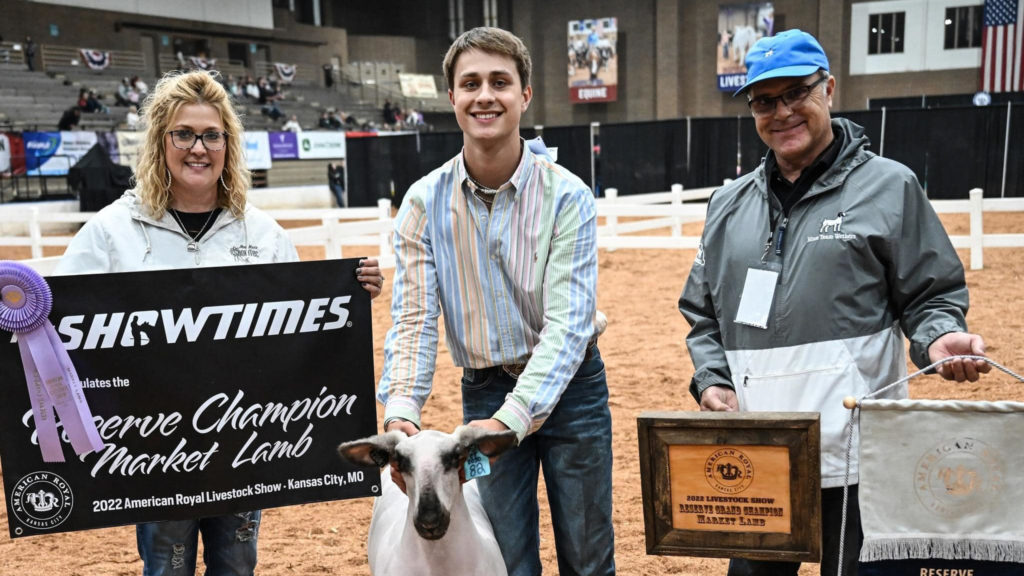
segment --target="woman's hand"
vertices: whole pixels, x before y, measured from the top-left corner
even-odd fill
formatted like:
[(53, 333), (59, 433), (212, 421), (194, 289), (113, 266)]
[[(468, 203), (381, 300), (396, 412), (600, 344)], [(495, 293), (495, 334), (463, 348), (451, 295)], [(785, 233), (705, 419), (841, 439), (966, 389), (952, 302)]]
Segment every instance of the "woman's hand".
[(378, 261), (374, 258), (367, 258), (359, 261), (359, 266), (355, 271), (356, 278), (362, 285), (365, 290), (370, 294), (371, 300), (380, 295), (382, 291), (385, 279), (380, 269)]

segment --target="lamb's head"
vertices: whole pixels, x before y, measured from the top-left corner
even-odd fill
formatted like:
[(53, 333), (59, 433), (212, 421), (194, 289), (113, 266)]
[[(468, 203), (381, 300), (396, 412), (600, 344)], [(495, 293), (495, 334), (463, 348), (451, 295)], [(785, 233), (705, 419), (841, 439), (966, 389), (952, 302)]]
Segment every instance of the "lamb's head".
[(461, 496), (460, 470), (474, 446), (488, 457), (497, 456), (517, 444), (516, 433), (511, 431), (495, 432), (476, 427), (460, 426), (451, 434), (426, 429), (410, 437), (397, 431), (341, 444), (338, 450), (343, 459), (357, 465), (381, 467), (390, 462), (401, 474), (404, 479), (416, 530), (423, 539), (434, 540), (442, 538), (448, 530), (453, 506)]

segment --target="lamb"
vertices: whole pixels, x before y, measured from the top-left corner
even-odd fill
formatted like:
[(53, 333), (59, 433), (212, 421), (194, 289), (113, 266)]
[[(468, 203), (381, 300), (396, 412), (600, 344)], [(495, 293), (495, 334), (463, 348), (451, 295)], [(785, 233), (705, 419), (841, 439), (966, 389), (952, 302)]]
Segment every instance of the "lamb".
[(374, 505), (368, 540), (368, 553), (371, 572), (374, 576), (408, 575), (469, 576), (507, 576), (507, 571), (475, 482), (461, 483), (460, 471), (472, 450), (477, 447), (485, 456), (494, 457), (517, 444), (516, 434), (512, 431), (494, 432), (475, 427), (459, 426), (452, 435), (428, 429), (410, 437), (395, 431), (341, 444), (337, 450), (343, 459), (356, 465), (379, 467), (394, 461), (404, 480), (408, 496), (392, 481), (389, 466), (382, 473), (382, 490)]

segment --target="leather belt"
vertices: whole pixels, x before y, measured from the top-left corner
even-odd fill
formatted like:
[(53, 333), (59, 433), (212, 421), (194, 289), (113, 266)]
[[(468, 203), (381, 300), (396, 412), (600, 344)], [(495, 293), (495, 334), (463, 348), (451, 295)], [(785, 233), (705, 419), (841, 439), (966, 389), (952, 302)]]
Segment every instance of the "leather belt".
[[(492, 369), (501, 368), (507, 375), (516, 380), (525, 370), (529, 358), (528, 356), (525, 363), (508, 364), (492, 367)], [(583, 362), (586, 362), (590, 360), (594, 357), (597, 342), (595, 340), (587, 345)]]

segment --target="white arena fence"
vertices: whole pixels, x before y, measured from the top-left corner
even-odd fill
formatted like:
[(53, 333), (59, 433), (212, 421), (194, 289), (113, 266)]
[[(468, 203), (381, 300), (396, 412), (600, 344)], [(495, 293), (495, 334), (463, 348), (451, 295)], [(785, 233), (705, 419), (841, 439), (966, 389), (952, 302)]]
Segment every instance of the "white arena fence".
[[(614, 188), (605, 190), (606, 197), (597, 199), (597, 216), (605, 222), (598, 227), (598, 247), (611, 251), (618, 249), (697, 249), (700, 237), (682, 235), (682, 223), (704, 221), (708, 200), (715, 188), (684, 190), (681, 185), (673, 185), (671, 191), (619, 196)], [(325, 258), (342, 258), (345, 246), (379, 246), (378, 258), (383, 268), (393, 268), (392, 236), (393, 226), (390, 199), (381, 199), (375, 208), (266, 210), (277, 221), (320, 221), (318, 225), (287, 229), (296, 246), (319, 246), (325, 248)], [(937, 213), (965, 213), (970, 215), (970, 233), (950, 236), (953, 246), (970, 250), (970, 269), (983, 269), (983, 248), (1024, 248), (1024, 234), (983, 234), (983, 212), (1024, 212), (1024, 198), (983, 198), (982, 189), (972, 189), (969, 200), (934, 200), (932, 204)], [(0, 224), (9, 222), (27, 224), (28, 236), (0, 236), (0, 246), (31, 246), (33, 258), (23, 261), (45, 275), (51, 273), (60, 257), (42, 258), (43, 246), (66, 246), (73, 236), (42, 235), (43, 223), (85, 223), (94, 213), (44, 212), (35, 207), (24, 210), (0, 210)], [(670, 234), (644, 235), (636, 233), (667, 228)], [(618, 218), (630, 218), (629, 222), (620, 222)]]
[[(707, 200), (716, 188), (704, 188), (684, 191), (681, 185), (673, 185), (672, 191), (620, 197), (615, 189), (606, 189), (606, 198), (598, 200), (597, 216), (605, 218), (605, 224), (598, 228), (598, 247), (610, 250), (621, 248), (664, 249), (696, 249), (700, 240), (700, 236), (684, 236), (681, 231), (683, 222), (704, 221), (708, 203), (683, 203), (692, 200)], [(931, 204), (937, 213), (970, 214), (970, 230), (968, 235), (954, 235), (949, 237), (955, 248), (970, 249), (970, 269), (975, 270), (983, 269), (983, 248), (1024, 248), (1024, 234), (983, 234), (983, 212), (1024, 212), (1024, 198), (983, 198), (983, 192), (979, 187), (969, 191), (969, 200), (932, 200)], [(650, 236), (632, 235), (637, 231), (671, 228), (671, 235)], [(643, 218), (627, 223), (619, 223), (619, 217)]]

